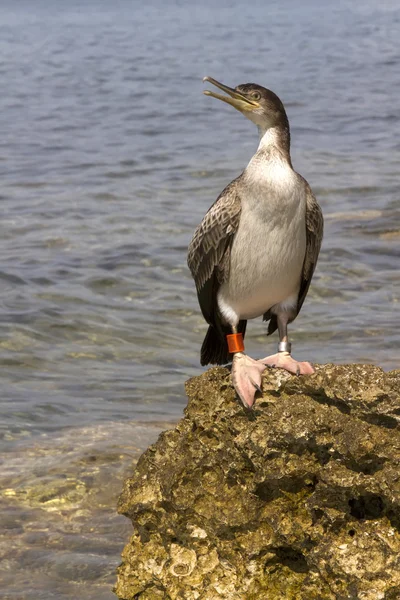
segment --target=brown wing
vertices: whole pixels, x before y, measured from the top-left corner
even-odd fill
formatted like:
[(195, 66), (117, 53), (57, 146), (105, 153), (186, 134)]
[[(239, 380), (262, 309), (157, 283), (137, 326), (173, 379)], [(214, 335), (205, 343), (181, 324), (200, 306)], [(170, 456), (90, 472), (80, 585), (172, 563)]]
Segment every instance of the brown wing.
[[(304, 180), (306, 188), (307, 199), (306, 204), (306, 251), (302, 270), (302, 274), (296, 312), (293, 317), (289, 322), (293, 321), (299, 313), (307, 294), (316, 265), (321, 245), (323, 234), (323, 217), (322, 212), (307, 182)], [(272, 334), (277, 328), (277, 317), (269, 311), (263, 315), (263, 321), (269, 321), (268, 331), (268, 335)]]
[(298, 299), (297, 310), (298, 314), (306, 297), (317, 262), (323, 236), (323, 217), (321, 209), (310, 188), (307, 183), (306, 188), (307, 197), (306, 212), (306, 251), (303, 265), (302, 276)]
[(188, 250), (188, 265), (195, 282), (200, 306), (204, 317), (210, 325), (219, 325), (216, 321), (217, 317), (216, 310), (217, 301), (216, 297), (219, 286), (225, 281), (228, 275), (230, 262), (229, 258), (232, 239), (238, 227), (241, 210), (241, 203), (237, 191), (236, 179), (227, 186), (208, 211), (200, 224), (196, 229)]

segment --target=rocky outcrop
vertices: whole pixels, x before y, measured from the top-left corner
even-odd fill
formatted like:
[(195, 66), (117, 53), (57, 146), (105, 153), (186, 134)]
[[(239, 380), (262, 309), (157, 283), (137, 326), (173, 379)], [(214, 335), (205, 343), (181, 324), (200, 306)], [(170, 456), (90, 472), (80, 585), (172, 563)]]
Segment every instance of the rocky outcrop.
[(228, 370), (215, 367), (186, 383), (189, 401), (184, 417), (173, 430), (167, 431), (142, 456), (132, 477), (126, 481), (118, 510), (132, 520), (134, 532), (123, 553), (123, 562), (119, 569), (116, 593), (120, 599), (223, 600), (394, 600), (400, 598), (400, 432), (400, 371), (385, 373), (377, 367), (358, 365), (340, 366), (319, 366), (315, 375), (296, 378), (278, 370), (266, 372), (263, 383), (264, 392), (253, 411), (246, 411), (235, 398)]

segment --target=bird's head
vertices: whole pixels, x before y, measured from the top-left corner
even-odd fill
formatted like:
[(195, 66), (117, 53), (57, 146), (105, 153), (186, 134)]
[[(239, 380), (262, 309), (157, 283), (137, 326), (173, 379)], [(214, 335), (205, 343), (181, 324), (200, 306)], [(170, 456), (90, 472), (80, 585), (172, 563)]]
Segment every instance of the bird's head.
[(285, 109), (279, 97), (272, 91), (254, 83), (241, 84), (235, 88), (231, 88), (221, 83), (210, 77), (204, 77), (203, 82), (209, 82), (227, 94), (223, 95), (209, 90), (204, 91), (205, 95), (211, 96), (221, 100), (231, 105), (243, 114), (259, 127), (260, 131), (264, 132), (273, 127), (281, 127), (288, 128), (288, 121)]

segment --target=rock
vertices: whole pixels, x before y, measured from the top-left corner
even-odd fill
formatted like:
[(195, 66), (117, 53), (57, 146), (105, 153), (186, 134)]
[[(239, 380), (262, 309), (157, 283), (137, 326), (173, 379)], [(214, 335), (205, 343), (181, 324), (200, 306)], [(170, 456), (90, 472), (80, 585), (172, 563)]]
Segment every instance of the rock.
[(400, 438), (399, 427), (400, 403), (400, 370), (387, 373), (374, 366), (354, 365), (340, 366), (324, 365), (313, 376), (293, 377), (279, 370), (265, 372), (263, 397), (258, 399), (254, 411), (246, 411), (235, 398), (228, 370), (216, 367), (186, 383), (189, 401), (184, 417), (173, 430), (167, 431), (141, 457), (132, 478), (126, 480), (119, 504), (119, 511), (131, 519), (135, 531), (123, 554), (123, 562), (119, 569), (116, 593), (121, 600), (155, 600), (161, 598), (173, 600), (380, 600), (400, 599)]

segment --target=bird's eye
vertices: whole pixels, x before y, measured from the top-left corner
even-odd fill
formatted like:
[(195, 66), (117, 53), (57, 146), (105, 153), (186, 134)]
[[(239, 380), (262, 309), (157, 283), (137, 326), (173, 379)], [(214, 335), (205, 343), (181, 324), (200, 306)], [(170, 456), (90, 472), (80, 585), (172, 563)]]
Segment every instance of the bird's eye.
[(252, 94), (252, 98), (257, 101), (261, 99), (261, 95), (260, 92), (253, 92)]

